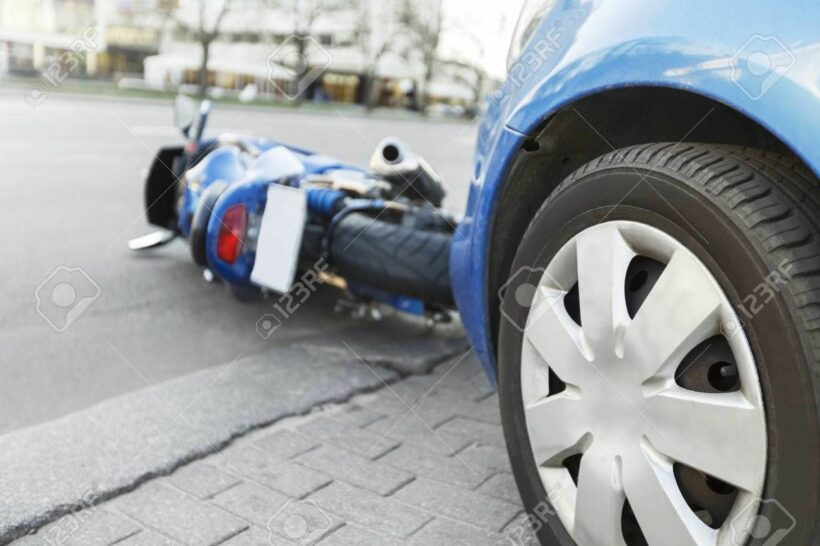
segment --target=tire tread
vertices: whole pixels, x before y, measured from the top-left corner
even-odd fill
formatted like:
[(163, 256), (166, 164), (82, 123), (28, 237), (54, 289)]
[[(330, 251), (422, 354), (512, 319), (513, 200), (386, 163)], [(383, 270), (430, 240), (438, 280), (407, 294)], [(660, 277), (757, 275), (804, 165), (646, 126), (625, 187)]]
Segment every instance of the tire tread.
[(341, 221), (336, 229), (331, 246), (331, 255), (333, 263), (345, 277), (362, 284), (397, 294), (419, 298), (427, 302), (450, 305), (453, 300), (449, 274), (449, 252), (452, 235), (448, 233), (424, 230), (371, 218), (355, 212)]
[[(712, 202), (725, 211), (728, 217), (752, 236), (765, 260), (774, 270), (781, 264), (789, 268), (792, 279), (785, 288), (797, 311), (800, 327), (807, 336), (814, 354), (813, 373), (820, 376), (820, 235), (820, 181), (798, 160), (770, 151), (730, 145), (653, 143), (634, 146), (611, 152), (577, 170), (558, 185), (536, 215), (540, 214), (560, 193), (583, 177), (595, 171), (617, 167), (649, 169), (653, 172), (685, 175), (712, 197)], [(523, 237), (530, 233), (532, 223)]]

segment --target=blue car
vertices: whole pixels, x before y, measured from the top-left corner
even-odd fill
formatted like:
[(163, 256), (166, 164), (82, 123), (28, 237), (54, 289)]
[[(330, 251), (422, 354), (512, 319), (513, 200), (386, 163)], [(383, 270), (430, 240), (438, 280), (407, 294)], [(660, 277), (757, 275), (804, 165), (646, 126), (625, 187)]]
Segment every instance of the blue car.
[(450, 266), (456, 303), (470, 337), (491, 380), (498, 385), (504, 431), (515, 478), (532, 525), (543, 544), (666, 545), (820, 544), (820, 445), (818, 431), (820, 373), (820, 3), (813, 1), (772, 2), (635, 0), (538, 0), (525, 3), (511, 46), (508, 78), (492, 95), (480, 129), (467, 211), (453, 238)]

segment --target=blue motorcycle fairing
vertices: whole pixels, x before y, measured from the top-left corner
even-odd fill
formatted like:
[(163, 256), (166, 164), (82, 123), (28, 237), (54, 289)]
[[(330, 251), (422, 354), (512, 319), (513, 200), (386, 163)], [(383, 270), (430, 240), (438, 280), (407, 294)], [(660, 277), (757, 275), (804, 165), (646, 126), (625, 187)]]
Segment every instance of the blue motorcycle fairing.
[(424, 314), (425, 309), (425, 305), (423, 301), (415, 298), (393, 294), (354, 283), (348, 282), (348, 288), (352, 294), (363, 297), (368, 298), (385, 303), (399, 310), (412, 315), (420, 316)]
[(255, 179), (282, 180), (292, 178), (301, 178), (305, 173), (306, 169), (303, 161), (305, 156), (300, 156), (283, 146), (277, 146), (269, 149), (262, 153), (251, 161), (244, 176), (247, 179)]
[[(492, 382), (495, 376), (496, 364), (488, 321), (487, 253), (498, 196), (510, 166), (525, 138), (551, 115), (585, 97), (616, 88), (643, 86), (676, 88), (711, 98), (731, 107), (767, 128), (820, 175), (820, 46), (820, 3), (806, 0), (785, 3), (693, 0), (685, 3), (666, 0), (557, 0), (508, 74), (507, 82), (492, 95), (480, 127), (466, 214), (452, 243), (451, 272), (456, 300), (464, 325)], [(768, 58), (777, 71), (770, 72), (775, 81), (758, 76), (769, 68), (757, 65), (743, 53), (753, 45), (771, 53)]]
[(305, 167), (305, 174), (322, 174), (328, 171), (337, 170), (345, 170), (366, 173), (368, 171), (359, 167), (350, 165), (342, 162), (335, 158), (320, 154), (314, 154), (300, 157)]
[(212, 151), (186, 173), (187, 186), (183, 196), (183, 202), (178, 219), (178, 228), (183, 237), (190, 237), (191, 222), (201, 195), (204, 190), (214, 182), (221, 180), (229, 183), (241, 177), (245, 169), (240, 150), (234, 146), (223, 146)]
[(212, 270), (225, 281), (238, 284), (248, 284), (255, 260), (255, 251), (243, 250), (232, 265), (218, 258), (217, 251), (217, 243), (223, 217), (228, 208), (238, 204), (245, 205), (250, 224), (255, 216), (260, 218), (264, 211), (267, 199), (267, 188), (269, 184), (302, 177), (305, 173), (305, 167), (302, 161), (303, 157), (283, 146), (272, 146), (252, 160), (239, 180), (229, 186), (216, 202), (209, 219), (206, 238), (206, 258)]
[(298, 185), (310, 174), (320, 174), (329, 170), (344, 169), (362, 172), (360, 169), (346, 165), (333, 158), (319, 154), (305, 155), (287, 146), (273, 145), (247, 165), (247, 170), (237, 177), (235, 182), (221, 195), (213, 209), (208, 225), (206, 241), (206, 257), (209, 265), (215, 274), (227, 282), (238, 284), (249, 284), (255, 260), (255, 252), (248, 250), (242, 252), (233, 264), (226, 263), (217, 257), (217, 244), (222, 219), (226, 211), (233, 205), (240, 204), (245, 206), (249, 216), (249, 222), (254, 216), (261, 217), (265, 210), (267, 199), (267, 188), (269, 184), (287, 182)]
[(248, 284), (255, 260), (255, 252), (250, 250), (243, 250), (233, 264), (225, 262), (217, 256), (217, 243), (223, 217), (228, 209), (233, 205), (241, 204), (245, 206), (248, 214), (250, 224), (254, 215), (259, 216), (263, 214), (267, 198), (267, 189), (271, 181), (268, 177), (252, 179), (247, 179), (229, 186), (216, 202), (208, 223), (206, 242), (206, 255), (207, 263), (215, 274), (227, 282), (237, 284)]

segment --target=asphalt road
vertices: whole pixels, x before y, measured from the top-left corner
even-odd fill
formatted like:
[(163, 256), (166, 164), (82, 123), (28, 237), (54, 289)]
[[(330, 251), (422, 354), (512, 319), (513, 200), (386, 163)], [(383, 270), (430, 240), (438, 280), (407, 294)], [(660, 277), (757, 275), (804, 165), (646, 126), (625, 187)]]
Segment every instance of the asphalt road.
[[(0, 93), (0, 207), (0, 230), (3, 246), (0, 263), (0, 434), (47, 421), (114, 396), (213, 366), (230, 363), (241, 354), (255, 354), (316, 336), (347, 321), (332, 313), (333, 295), (319, 295), (310, 308), (295, 314), (269, 341), (256, 334), (256, 322), (270, 307), (269, 301), (245, 306), (233, 301), (222, 286), (205, 283), (182, 242), (146, 256), (135, 256), (126, 249), (126, 240), (150, 230), (143, 217), (142, 188), (144, 174), (158, 146), (180, 141), (171, 124), (171, 106), (163, 102), (51, 96), (34, 111), (23, 100), (21, 91), (4, 91)], [(373, 119), (345, 112), (312, 113), (219, 106), (210, 120), (212, 129), (272, 137), (365, 165), (375, 144), (384, 136), (397, 135), (409, 142), (437, 168), (451, 188), (448, 206), (459, 211), (465, 203), (475, 129), (474, 123)], [(37, 289), (54, 273), (66, 275), (60, 268), (82, 268), (90, 295), (100, 293), (64, 332), (57, 332), (38, 312)], [(56, 312), (41, 288), (44, 314)]]

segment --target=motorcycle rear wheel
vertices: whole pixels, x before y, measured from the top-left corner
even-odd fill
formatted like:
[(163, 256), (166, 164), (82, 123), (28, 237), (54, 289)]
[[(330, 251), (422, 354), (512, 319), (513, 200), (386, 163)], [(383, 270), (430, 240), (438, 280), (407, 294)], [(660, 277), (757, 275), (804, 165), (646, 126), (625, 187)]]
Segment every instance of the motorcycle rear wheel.
[(449, 271), (449, 253), (452, 233), (426, 230), (388, 222), (362, 214), (354, 213), (343, 219), (335, 229), (330, 247), (331, 263), (343, 277), (349, 280), (394, 294), (418, 298), (428, 303), (449, 306), (453, 305), (453, 297)]

